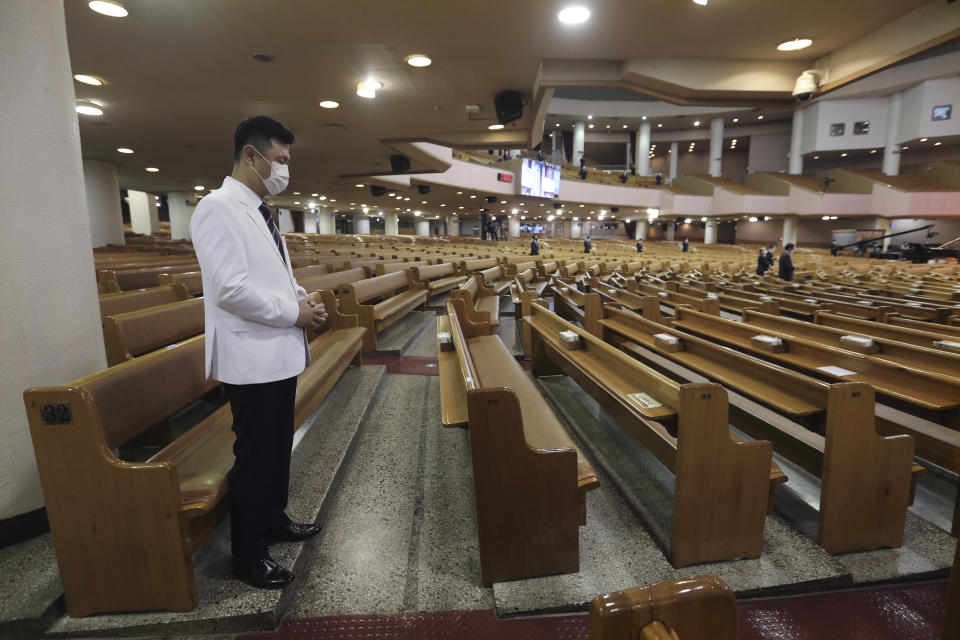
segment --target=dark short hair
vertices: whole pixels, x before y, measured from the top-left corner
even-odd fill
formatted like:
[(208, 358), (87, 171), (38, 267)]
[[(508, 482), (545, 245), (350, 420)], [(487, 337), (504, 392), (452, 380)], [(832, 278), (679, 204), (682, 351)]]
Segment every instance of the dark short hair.
[(265, 155), (274, 139), (283, 144), (290, 145), (294, 143), (295, 137), (293, 133), (279, 122), (267, 116), (254, 116), (241, 121), (236, 129), (234, 138), (235, 142), (234, 158), (235, 162), (239, 160), (244, 146), (252, 145)]
[(794, 249), (795, 246), (794, 243), (789, 243), (785, 245), (785, 250), (790, 250)]

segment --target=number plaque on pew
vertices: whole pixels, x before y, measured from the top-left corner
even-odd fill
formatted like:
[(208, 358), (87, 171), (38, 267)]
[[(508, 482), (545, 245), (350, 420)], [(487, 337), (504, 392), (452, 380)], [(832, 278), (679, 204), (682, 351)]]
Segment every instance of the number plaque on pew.
[(63, 402), (59, 403), (41, 403), (41, 412), (42, 424), (49, 425), (74, 424), (71, 406), (69, 402)]

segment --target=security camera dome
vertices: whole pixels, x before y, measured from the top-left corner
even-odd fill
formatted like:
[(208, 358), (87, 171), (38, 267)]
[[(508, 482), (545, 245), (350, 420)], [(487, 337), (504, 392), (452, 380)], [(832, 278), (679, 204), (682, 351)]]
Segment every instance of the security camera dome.
[(799, 101), (804, 102), (809, 100), (816, 95), (819, 87), (819, 73), (815, 70), (806, 70), (798, 77), (792, 95)]

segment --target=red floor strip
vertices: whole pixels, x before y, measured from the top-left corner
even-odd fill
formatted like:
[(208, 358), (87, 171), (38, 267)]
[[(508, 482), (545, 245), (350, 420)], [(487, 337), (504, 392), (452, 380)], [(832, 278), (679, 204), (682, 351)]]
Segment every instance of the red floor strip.
[[(740, 640), (938, 640), (946, 606), (947, 580), (929, 583), (893, 586), (742, 602), (738, 604)], [(498, 619), (489, 611), (453, 611), (390, 615), (336, 616), (308, 619), (287, 619), (276, 633), (241, 636), (246, 640), (587, 640), (587, 615), (558, 616), (523, 619)]]

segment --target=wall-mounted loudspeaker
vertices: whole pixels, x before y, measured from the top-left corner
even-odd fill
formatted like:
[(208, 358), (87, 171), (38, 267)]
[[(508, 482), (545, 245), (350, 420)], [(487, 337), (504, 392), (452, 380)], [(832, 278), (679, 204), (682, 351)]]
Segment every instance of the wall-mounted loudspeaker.
[(495, 97), (494, 104), (499, 123), (505, 125), (522, 117), (523, 104), (521, 94), (516, 91), (510, 90), (498, 93)]
[(562, 209), (563, 207), (564, 206), (560, 203), (553, 203), (553, 208), (556, 209)]
[(493, 203), (497, 202), (497, 197), (495, 196), (488, 196), (487, 195), (486, 200), (489, 203)]
[(619, 207), (611, 207), (611, 213), (618, 213), (619, 211)]
[(372, 196), (383, 196), (386, 192), (386, 188), (376, 185), (371, 185), (371, 192)]
[(395, 173), (402, 173), (410, 170), (410, 159), (406, 156), (397, 154), (390, 156), (391, 171)]
[(430, 193), (430, 186), (421, 184), (417, 186), (419, 194), (426, 194)]

